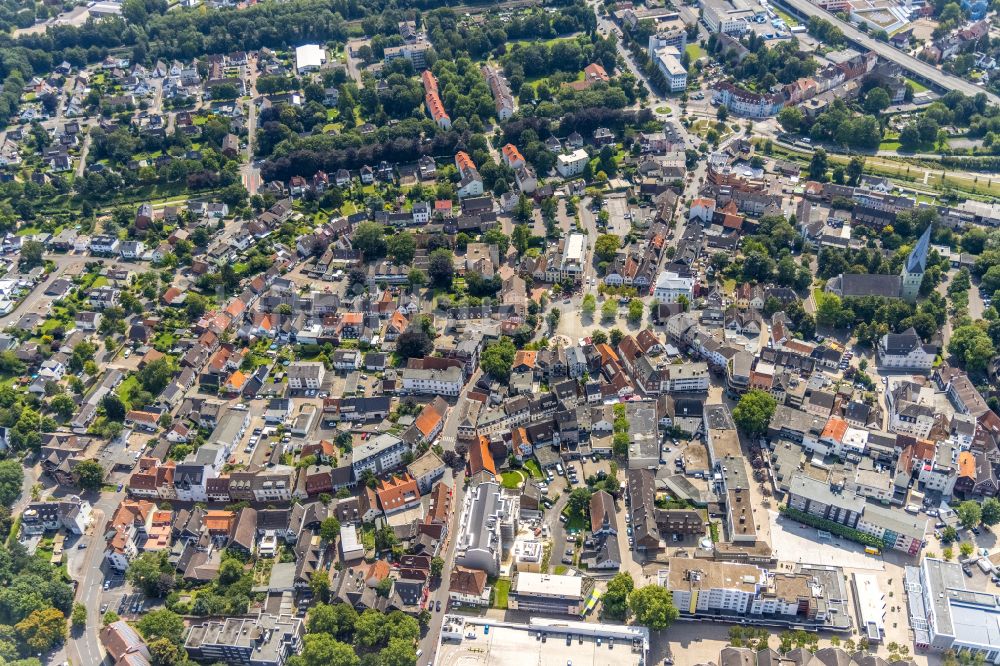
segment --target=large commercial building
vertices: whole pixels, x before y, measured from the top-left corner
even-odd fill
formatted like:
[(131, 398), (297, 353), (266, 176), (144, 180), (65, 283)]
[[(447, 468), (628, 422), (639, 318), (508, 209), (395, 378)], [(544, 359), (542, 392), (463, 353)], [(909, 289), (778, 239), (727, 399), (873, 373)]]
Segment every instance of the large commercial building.
[[(465, 664), (489, 664), (493, 666), (520, 666), (524, 664), (590, 664), (596, 666), (638, 666), (649, 662), (649, 630), (641, 626), (576, 621), (560, 618), (531, 617), (528, 624), (496, 621), (487, 617), (481, 618), (447, 614), (444, 619), (434, 665)], [(598, 649), (597, 640), (602, 643)]]
[(686, 89), (687, 81), (687, 70), (680, 61), (680, 52), (676, 47), (666, 46), (650, 53), (651, 57), (664, 77), (670, 92), (679, 92)]
[(807, 625), (840, 631), (851, 628), (851, 621), (846, 609), (848, 596), (843, 581), (843, 572), (839, 568), (801, 566), (792, 573), (781, 573), (751, 565), (710, 560), (672, 557), (667, 559), (667, 568), (658, 573), (658, 582), (672, 592), (674, 603), (683, 616), (726, 619), (753, 617), (764, 623), (793, 625)]
[(513, 580), (508, 600), (508, 609), (553, 614), (581, 615), (589, 591), (593, 586), (591, 582), (579, 576), (555, 575), (543, 573), (519, 572)]
[(703, 0), (700, 2), (704, 22), (711, 32), (735, 35), (740, 35), (747, 31), (757, 14), (764, 11), (759, 5), (748, 0)]
[(926, 557), (919, 567), (907, 567), (905, 576), (911, 626), (914, 632), (914, 642), (918, 648), (942, 651), (951, 650), (960, 655), (982, 655), (987, 664), (1000, 664), (1000, 597), (992, 593), (969, 590), (966, 586), (968, 579), (963, 573), (961, 564)]
[(307, 44), (295, 48), (296, 71), (300, 74), (315, 71), (319, 69), (326, 64), (327, 58), (325, 49), (319, 45), (315, 44)]
[(659, 276), (656, 281), (653, 291), (654, 298), (660, 303), (676, 303), (683, 296), (690, 303), (693, 298), (693, 293), (694, 279), (690, 277), (684, 277), (674, 272), (664, 271)]

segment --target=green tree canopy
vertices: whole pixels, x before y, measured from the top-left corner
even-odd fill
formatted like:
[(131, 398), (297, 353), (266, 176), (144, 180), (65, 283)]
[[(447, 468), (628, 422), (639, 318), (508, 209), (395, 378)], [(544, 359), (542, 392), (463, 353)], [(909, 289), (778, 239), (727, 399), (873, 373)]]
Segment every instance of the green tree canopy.
[(1000, 501), (996, 498), (990, 497), (983, 501), (981, 509), (982, 516), (981, 517), (983, 524), (990, 526), (1000, 523)]
[(85, 490), (96, 490), (100, 488), (103, 482), (104, 476), (104, 468), (95, 460), (88, 459), (79, 462), (73, 470), (73, 475), (78, 485)]
[(652, 584), (633, 591), (629, 596), (629, 607), (633, 614), (637, 623), (653, 630), (662, 630), (668, 627), (677, 619), (679, 612), (674, 606), (670, 592), (660, 585)]
[(975, 501), (968, 500), (961, 503), (955, 510), (961, 524), (965, 527), (970, 529), (977, 526), (982, 523), (983, 514), (981, 506)]
[(504, 380), (509, 379), (516, 351), (512, 340), (505, 336), (496, 341), (488, 344), (481, 354), (480, 359), (480, 367), (487, 373), (497, 379)]
[(775, 398), (764, 391), (753, 389), (744, 394), (733, 411), (734, 420), (738, 428), (750, 436), (758, 436), (766, 433), (770, 420), (774, 413), (777, 405)]
[(167, 609), (161, 609), (145, 613), (136, 624), (137, 627), (147, 641), (151, 641), (162, 638), (181, 645), (185, 627), (183, 618), (176, 613)]
[(595, 240), (594, 251), (600, 261), (609, 261), (613, 260), (617, 252), (621, 246), (621, 240), (617, 235), (611, 234), (602, 234)]
[(24, 479), (24, 473), (22, 465), (18, 460), (12, 459), (0, 461), (0, 505), (9, 509), (20, 496), (22, 492), (22, 487)]
[(634, 589), (634, 581), (630, 573), (624, 572), (616, 575), (608, 583), (606, 592), (602, 599), (602, 614), (613, 620), (622, 621), (626, 618), (628, 611), (628, 598)]
[(353, 647), (346, 643), (341, 642), (327, 634), (321, 633), (317, 634), (309, 633), (303, 639), (304, 646), (300, 658), (302, 666), (360, 666), (361, 660)]

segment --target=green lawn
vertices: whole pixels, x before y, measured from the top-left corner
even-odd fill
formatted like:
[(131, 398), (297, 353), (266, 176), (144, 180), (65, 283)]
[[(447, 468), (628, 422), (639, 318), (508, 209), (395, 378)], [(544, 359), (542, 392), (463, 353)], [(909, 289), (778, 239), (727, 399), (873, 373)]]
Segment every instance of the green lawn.
[(794, 18), (790, 15), (775, 6), (770, 7), (775, 11), (778, 16), (784, 20), (789, 27), (793, 27), (799, 25), (799, 21)]
[(165, 331), (158, 333), (154, 339), (153, 346), (158, 351), (165, 353), (171, 349), (176, 343), (176, 336), (172, 333)]
[(511, 489), (518, 489), (525, 480), (524, 474), (521, 472), (516, 470), (503, 473), (502, 476), (502, 484), (504, 488)]
[(688, 54), (689, 58), (692, 63), (702, 56), (706, 55), (705, 51), (699, 44), (695, 43), (689, 43), (685, 48), (686, 53)]
[(585, 516), (574, 516), (569, 514), (567, 509), (564, 509), (563, 514), (567, 518), (567, 522), (563, 524), (566, 531), (572, 531), (581, 532), (589, 529), (589, 522)]
[(545, 478), (538, 462), (533, 459), (528, 459), (524, 464), (524, 469), (528, 471), (532, 478), (539, 479)]
[(903, 79), (912, 86), (915, 93), (924, 92), (928, 90), (928, 88), (922, 84), (910, 78)]
[(507, 608), (509, 592), (511, 587), (511, 580), (502, 578), (498, 579), (494, 587), (494, 608), (505, 609)]
[(130, 405), (131, 394), (140, 388), (139, 382), (137, 376), (133, 375), (127, 378), (119, 385), (118, 394), (121, 399), (126, 405)]

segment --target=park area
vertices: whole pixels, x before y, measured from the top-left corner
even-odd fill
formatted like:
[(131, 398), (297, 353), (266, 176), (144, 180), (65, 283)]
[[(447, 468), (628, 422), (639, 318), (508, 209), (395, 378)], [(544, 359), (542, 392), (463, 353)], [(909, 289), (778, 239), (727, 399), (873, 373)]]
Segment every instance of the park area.
[(544, 480), (544, 475), (537, 461), (533, 459), (529, 459), (523, 463), (521, 468), (508, 471), (503, 473), (501, 477), (501, 482), (503, 487), (509, 489), (518, 489), (530, 478), (537, 480)]

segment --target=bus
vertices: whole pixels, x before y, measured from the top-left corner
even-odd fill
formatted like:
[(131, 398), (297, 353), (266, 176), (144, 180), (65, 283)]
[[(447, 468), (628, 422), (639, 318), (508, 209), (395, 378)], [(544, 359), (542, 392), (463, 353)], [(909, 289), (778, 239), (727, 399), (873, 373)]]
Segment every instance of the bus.
[(881, 554), (881, 553), (880, 549), (873, 547), (866, 547), (865, 550), (866, 554), (873, 555), (877, 556)]

